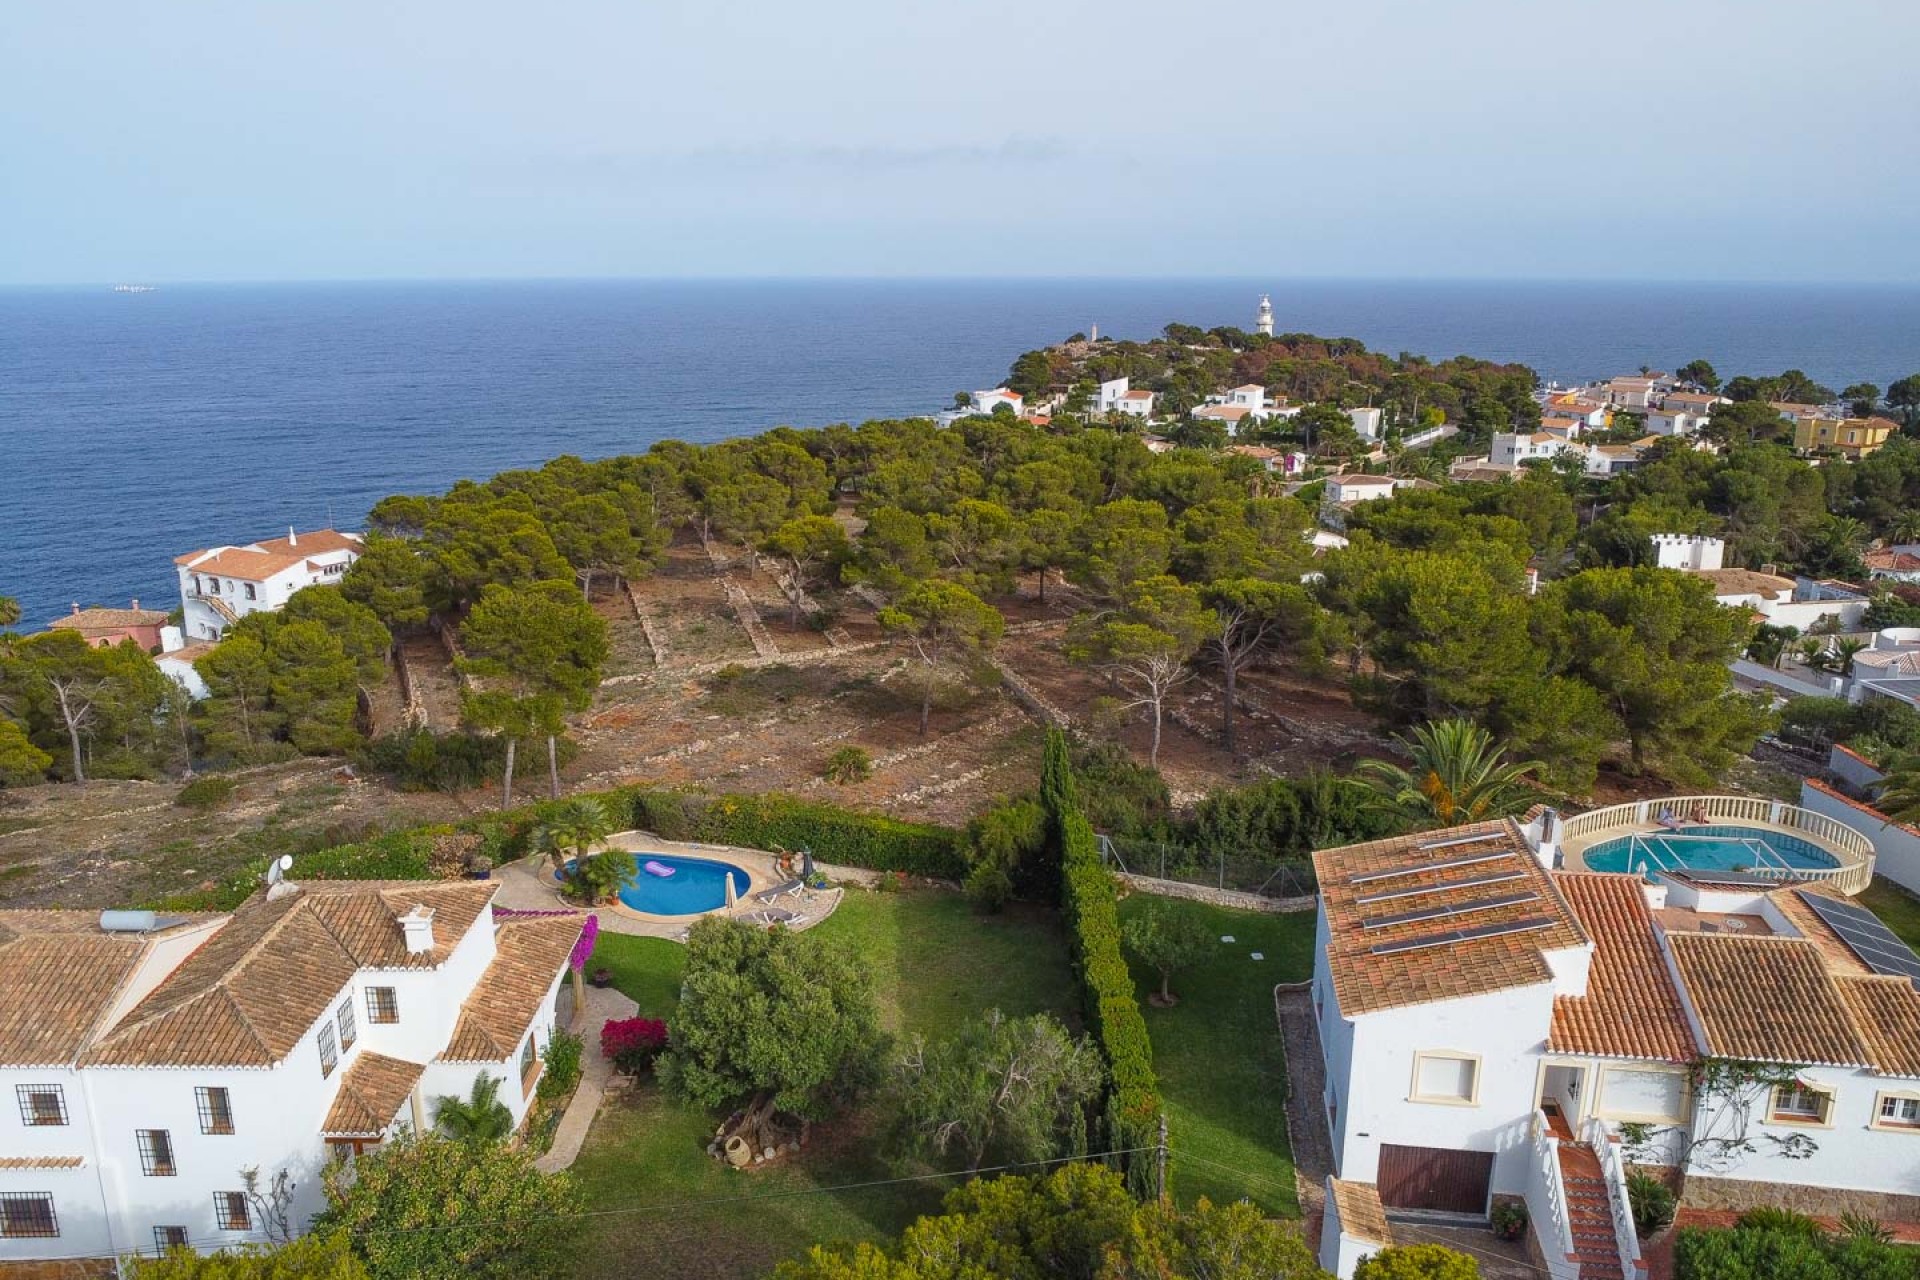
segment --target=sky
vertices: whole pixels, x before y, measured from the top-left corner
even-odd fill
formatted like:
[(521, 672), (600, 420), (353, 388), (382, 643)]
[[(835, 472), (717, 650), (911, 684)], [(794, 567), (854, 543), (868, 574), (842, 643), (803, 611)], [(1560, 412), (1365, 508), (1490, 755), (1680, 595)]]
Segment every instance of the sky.
[(594, 276), (1288, 276), (1920, 281), (1920, 98), (1912, 88), (1920, 8), (1906, 0), (1312, 0), (1230, 4), (1201, 0), (685, 0), (241, 0), (10, 0), (0, 7), (0, 283)]

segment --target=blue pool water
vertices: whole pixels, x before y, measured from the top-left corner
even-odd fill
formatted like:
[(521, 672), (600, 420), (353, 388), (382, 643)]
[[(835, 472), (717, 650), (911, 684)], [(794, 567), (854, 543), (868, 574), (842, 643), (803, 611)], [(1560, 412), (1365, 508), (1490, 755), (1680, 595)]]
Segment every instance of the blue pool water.
[[(641, 852), (633, 855), (637, 864), (652, 862), (673, 868), (675, 873), (669, 877), (656, 876), (647, 872), (642, 865), (633, 884), (619, 894), (620, 902), (632, 910), (661, 915), (691, 915), (726, 906), (725, 877), (732, 875), (737, 896), (745, 896), (751, 883), (749, 873), (736, 865), (706, 859)], [(559, 879), (570, 873), (573, 864), (569, 861), (566, 870), (554, 873)]]
[(1840, 865), (1832, 855), (1806, 839), (1772, 830), (1737, 826), (1690, 826), (1679, 832), (1638, 833), (1601, 842), (1588, 848), (1582, 856), (1588, 870), (1619, 873), (1634, 870), (1650, 873), (1664, 869), (1731, 870), (1768, 870), (1829, 869)]

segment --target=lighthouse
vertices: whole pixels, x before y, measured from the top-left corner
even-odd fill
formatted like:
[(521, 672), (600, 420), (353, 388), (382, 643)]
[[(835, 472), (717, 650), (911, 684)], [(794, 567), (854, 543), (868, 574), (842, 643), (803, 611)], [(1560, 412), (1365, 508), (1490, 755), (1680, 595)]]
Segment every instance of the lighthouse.
[(1273, 312), (1269, 296), (1263, 293), (1260, 299), (1256, 319), (1256, 332), (1261, 335), (1272, 337), (1274, 330)]

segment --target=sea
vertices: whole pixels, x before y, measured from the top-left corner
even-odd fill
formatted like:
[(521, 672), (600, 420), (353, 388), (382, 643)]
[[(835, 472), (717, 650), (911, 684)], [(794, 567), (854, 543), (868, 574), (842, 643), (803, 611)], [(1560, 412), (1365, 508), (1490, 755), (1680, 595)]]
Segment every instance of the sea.
[(1724, 376), (1798, 368), (1833, 388), (1920, 372), (1920, 287), (1641, 283), (1273, 280), (880, 280), (585, 281), (167, 285), (139, 294), (105, 286), (0, 289), (0, 593), (21, 600), (23, 628), (36, 629), (77, 603), (177, 605), (172, 557), (190, 550), (329, 525), (354, 530), (381, 496), (428, 491), (569, 453), (591, 458), (642, 450), (663, 437), (706, 442), (765, 430), (931, 413), (951, 405), (955, 391), (996, 386), (1020, 352), (1091, 329), (1119, 338), (1152, 336), (1167, 322), (1251, 327), (1260, 294), (1271, 294), (1278, 329), (1357, 338), (1376, 350), (1521, 362), (1562, 383), (1708, 358)]

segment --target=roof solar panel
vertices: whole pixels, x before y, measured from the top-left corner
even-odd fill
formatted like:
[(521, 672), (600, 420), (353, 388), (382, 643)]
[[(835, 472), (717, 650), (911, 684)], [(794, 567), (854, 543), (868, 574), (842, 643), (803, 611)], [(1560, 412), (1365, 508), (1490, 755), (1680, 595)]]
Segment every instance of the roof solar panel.
[(1540, 900), (1539, 894), (1533, 890), (1452, 904), (1446, 904), (1362, 920), (1362, 929), (1377, 929), (1434, 919), (1451, 918)]
[(1515, 857), (1513, 850), (1503, 848), (1493, 852), (1405, 865), (1390, 869), (1364, 873), (1349, 878), (1349, 883), (1355, 885), (1420, 873), (1444, 870)]
[(1355, 905), (1368, 905), (1393, 899), (1511, 882), (1527, 878), (1524, 871), (1516, 869), (1479, 876), (1378, 891), (1355, 897)]
[(1368, 949), (1370, 953), (1376, 955), (1389, 955), (1479, 939), (1540, 930), (1550, 927), (1555, 923), (1552, 917), (1536, 916), (1516, 921), (1485, 925), (1467, 929), (1455, 930), (1387, 943), (1376, 944)]
[(1505, 838), (1507, 832), (1503, 829), (1422, 842), (1415, 847), (1426, 850), (1461, 846)]
[(1907, 977), (1920, 983), (1920, 956), (1872, 913), (1851, 903), (1843, 903), (1822, 894), (1799, 889), (1796, 896), (1816, 914), (1869, 969), (1878, 974)]

